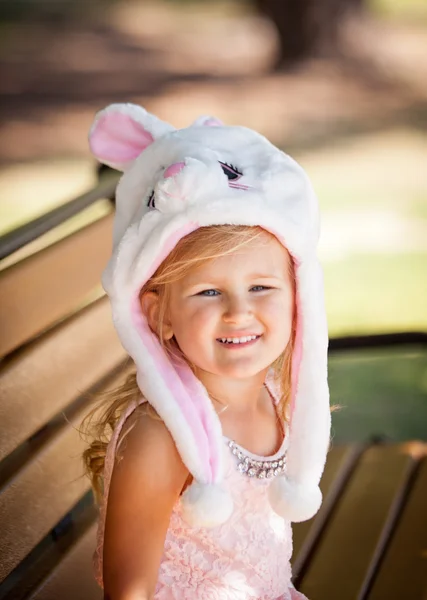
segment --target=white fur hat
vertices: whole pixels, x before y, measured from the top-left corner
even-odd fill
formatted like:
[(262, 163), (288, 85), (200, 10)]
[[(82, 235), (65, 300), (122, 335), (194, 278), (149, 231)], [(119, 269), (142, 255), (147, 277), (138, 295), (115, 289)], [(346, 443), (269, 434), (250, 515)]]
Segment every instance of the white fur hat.
[(192, 524), (210, 526), (224, 522), (233, 509), (230, 496), (222, 487), (224, 446), (221, 425), (205, 389), (187, 365), (177, 364), (166, 354), (141, 311), (139, 297), (141, 288), (181, 238), (203, 226), (227, 224), (260, 226), (273, 234), (288, 250), (294, 261), (297, 286), (297, 330), (292, 366), (293, 392), (286, 471), (270, 483), (269, 497), (274, 510), (290, 521), (301, 521), (312, 517), (320, 507), (322, 497), (319, 486), (329, 444), (330, 416), (327, 377), (327, 329), (324, 306), (322, 274), (316, 256), (318, 233), (318, 212), (317, 201), (307, 176), (298, 164), (256, 132), (242, 127), (227, 127), (211, 117), (202, 117), (189, 127), (178, 130), (133, 104), (113, 104), (97, 114), (90, 132), (90, 148), (98, 160), (124, 172), (117, 188), (112, 257), (103, 275), (103, 285), (111, 300), (114, 323), (122, 343), (136, 364), (139, 388), (168, 427), (184, 462), (195, 480), (182, 496), (183, 513)]

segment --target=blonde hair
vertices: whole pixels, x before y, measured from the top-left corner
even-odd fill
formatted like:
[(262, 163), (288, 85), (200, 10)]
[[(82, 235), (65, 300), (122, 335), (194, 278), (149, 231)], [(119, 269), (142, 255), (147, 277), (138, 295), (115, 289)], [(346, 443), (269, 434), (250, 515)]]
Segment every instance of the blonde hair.
[[(170, 284), (183, 278), (189, 271), (217, 258), (232, 254), (258, 239), (268, 241), (274, 236), (257, 226), (252, 227), (246, 226), (222, 225), (200, 228), (181, 239), (180, 241), (141, 289), (140, 298), (149, 292), (157, 293), (159, 302), (156, 333), (166, 352), (171, 352), (189, 362), (181, 352), (174, 338), (167, 340), (163, 338), (163, 326), (170, 299)], [(84, 436), (93, 440), (83, 453), (84, 469), (91, 480), (95, 496), (99, 502), (102, 493), (104, 461), (108, 442), (121, 416), (130, 404), (142, 396), (136, 381), (136, 373), (131, 373), (120, 387), (103, 394), (101, 401), (83, 420), (81, 430)], [(285, 350), (272, 366), (281, 394), (277, 409), (280, 419), (287, 419), (287, 409), (291, 394), (291, 365), (295, 336), (296, 310), (294, 301), (294, 310), (291, 337)], [(156, 412), (147, 402), (140, 409), (154, 418), (159, 418)], [(295, 275), (292, 261), (290, 257), (288, 265), (295, 299)]]

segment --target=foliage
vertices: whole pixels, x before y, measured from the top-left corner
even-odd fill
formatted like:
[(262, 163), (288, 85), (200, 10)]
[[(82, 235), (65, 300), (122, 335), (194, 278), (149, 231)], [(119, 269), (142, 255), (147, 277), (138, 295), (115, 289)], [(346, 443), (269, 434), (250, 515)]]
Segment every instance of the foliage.
[(380, 435), (393, 440), (418, 439), (427, 441), (427, 349), (422, 347), (348, 351), (332, 354), (329, 363), (329, 379), (332, 404), (339, 404), (341, 408), (333, 413), (333, 427), (332, 434), (334, 442), (364, 441), (371, 436)]
[(419, 23), (421, 21), (427, 22), (427, 2), (424, 0), (370, 0), (368, 5), (371, 11), (381, 17), (390, 18), (401, 21), (411, 21)]

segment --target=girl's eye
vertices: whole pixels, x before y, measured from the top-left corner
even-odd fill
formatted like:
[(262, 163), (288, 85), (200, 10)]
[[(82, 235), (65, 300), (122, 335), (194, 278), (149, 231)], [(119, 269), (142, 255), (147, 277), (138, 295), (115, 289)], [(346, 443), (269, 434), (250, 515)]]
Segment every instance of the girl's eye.
[(258, 285), (257, 286), (253, 286), (251, 289), (251, 291), (262, 291), (270, 289), (272, 289), (266, 286)]
[(197, 295), (202, 296), (206, 296), (211, 297), (216, 296), (220, 293), (216, 290), (212, 289), (207, 289), (209, 290), (204, 290), (198, 293)]
[(231, 180), (236, 180), (240, 178), (242, 176), (242, 172), (234, 166), (230, 164), (219, 162), (224, 173), (230, 181)]

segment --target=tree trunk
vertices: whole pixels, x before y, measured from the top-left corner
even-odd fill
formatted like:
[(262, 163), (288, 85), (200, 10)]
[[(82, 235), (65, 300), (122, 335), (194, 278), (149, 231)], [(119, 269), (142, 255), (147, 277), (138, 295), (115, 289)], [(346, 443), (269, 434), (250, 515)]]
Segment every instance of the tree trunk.
[(278, 32), (280, 45), (276, 66), (280, 68), (287, 67), (310, 57), (322, 55), (333, 55), (338, 53), (340, 48), (340, 30), (343, 20), (350, 11), (360, 10), (364, 0), (255, 0), (259, 10), (274, 22)]

